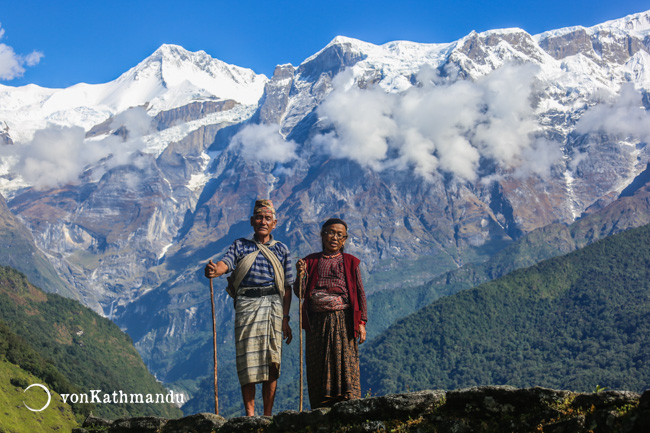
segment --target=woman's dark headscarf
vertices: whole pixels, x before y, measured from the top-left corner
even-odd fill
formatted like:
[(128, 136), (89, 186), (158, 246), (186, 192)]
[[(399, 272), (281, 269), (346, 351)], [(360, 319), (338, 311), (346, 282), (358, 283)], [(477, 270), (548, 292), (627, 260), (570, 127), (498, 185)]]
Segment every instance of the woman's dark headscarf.
[[(326, 229), (330, 226), (336, 224), (340, 224), (344, 226), (347, 232), (348, 227), (346, 223), (341, 219), (337, 218), (330, 218), (322, 225), (321, 232), (321, 237), (323, 236)], [(342, 247), (340, 252), (344, 252), (344, 247)], [(323, 243), (322, 247), (323, 251), (325, 249)]]

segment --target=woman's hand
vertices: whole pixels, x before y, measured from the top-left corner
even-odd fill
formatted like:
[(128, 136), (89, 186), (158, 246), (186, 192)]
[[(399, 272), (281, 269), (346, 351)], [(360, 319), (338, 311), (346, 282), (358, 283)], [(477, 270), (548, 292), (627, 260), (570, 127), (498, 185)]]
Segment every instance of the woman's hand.
[(296, 263), (296, 267), (299, 280), (300, 279), (302, 279), (306, 270), (306, 263), (303, 259), (299, 259)]
[(292, 340), (292, 332), (291, 328), (289, 324), (289, 318), (284, 316), (282, 325), (283, 339), (287, 340), (286, 341), (286, 344), (290, 344)]
[(365, 342), (366, 340), (366, 331), (365, 324), (361, 323), (359, 325), (359, 344), (361, 344)]

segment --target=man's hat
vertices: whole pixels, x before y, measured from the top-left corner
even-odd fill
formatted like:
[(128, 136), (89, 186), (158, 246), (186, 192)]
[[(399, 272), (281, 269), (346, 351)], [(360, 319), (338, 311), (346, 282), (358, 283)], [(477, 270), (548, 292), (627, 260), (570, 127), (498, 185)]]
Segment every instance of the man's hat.
[(260, 213), (268, 212), (269, 210), (275, 217), (275, 209), (271, 200), (267, 199), (263, 199), (259, 200), (256, 200), (253, 215)]

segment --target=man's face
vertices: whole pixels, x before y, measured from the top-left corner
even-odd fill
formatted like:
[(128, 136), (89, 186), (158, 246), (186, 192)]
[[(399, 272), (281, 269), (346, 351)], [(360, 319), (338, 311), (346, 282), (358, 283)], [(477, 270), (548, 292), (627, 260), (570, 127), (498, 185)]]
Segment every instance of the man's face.
[(272, 212), (269, 210), (262, 210), (251, 217), (251, 224), (257, 237), (263, 237), (271, 235), (272, 230), (276, 227), (277, 223)]

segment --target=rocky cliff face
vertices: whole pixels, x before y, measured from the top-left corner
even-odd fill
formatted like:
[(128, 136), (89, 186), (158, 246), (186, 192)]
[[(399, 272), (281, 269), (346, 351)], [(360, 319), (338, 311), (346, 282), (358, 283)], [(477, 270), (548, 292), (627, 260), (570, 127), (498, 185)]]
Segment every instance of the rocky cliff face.
[(4, 122), (0, 122), (0, 144), (4, 145), (8, 145), (13, 144), (13, 142), (9, 134), (9, 129), (8, 125)]
[[(234, 238), (251, 234), (247, 221), (254, 199), (269, 196), (278, 206), (279, 226), (276, 233), (298, 256), (319, 249), (318, 227), (327, 217), (342, 216), (350, 225), (349, 250), (361, 258), (368, 274), (368, 291), (420, 282), (470, 262), (483, 260), (526, 233), (552, 223), (571, 223), (589, 209), (608, 205), (645, 170), (648, 162), (650, 63), (648, 12), (591, 28), (565, 29), (534, 36), (518, 29), (474, 33), (447, 45), (395, 42), (378, 46), (340, 36), (299, 66), (279, 65), (271, 80), (178, 47), (165, 46), (115, 82), (100, 86), (44, 91), (23, 107), (24, 89), (2, 88), (0, 118), (0, 141), (15, 144), (1, 148), (10, 157), (3, 163), (1, 185), (11, 208), (32, 232), (37, 244), (86, 304), (117, 321), (134, 339), (145, 360), (162, 381), (172, 382), (183, 350), (200, 355), (201, 341), (210, 328), (208, 297), (200, 269), (209, 258), (217, 258)], [(75, 157), (59, 158), (55, 150), (35, 164), (30, 158), (44, 145)], [(219, 295), (218, 315), (227, 324), (231, 313), (227, 298)], [(192, 379), (208, 373), (205, 367), (191, 373)], [(80, 93), (93, 96), (80, 101)]]
[(5, 266), (9, 266), (23, 273), (35, 284), (47, 291), (57, 293), (68, 297), (75, 298), (79, 295), (65, 284), (51, 264), (35, 244), (32, 234), (16, 216), (11, 213), (4, 198), (0, 194), (0, 262)]

